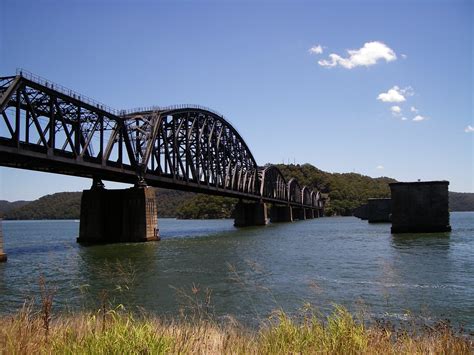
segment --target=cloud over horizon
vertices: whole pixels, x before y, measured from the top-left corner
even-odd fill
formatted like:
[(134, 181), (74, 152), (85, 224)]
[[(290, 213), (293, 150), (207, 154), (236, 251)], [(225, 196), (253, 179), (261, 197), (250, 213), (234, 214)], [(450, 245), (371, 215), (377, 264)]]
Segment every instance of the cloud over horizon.
[(366, 66), (366, 67), (374, 65), (380, 60), (385, 60), (387, 63), (395, 60), (398, 58), (393, 50), (383, 43), (378, 41), (366, 42), (361, 48), (355, 50), (353, 49), (347, 50), (348, 57), (344, 58), (338, 54), (332, 53), (330, 54), (328, 59), (318, 61), (318, 64), (324, 67), (330, 67), (340, 66), (347, 69), (351, 69), (360, 66)]

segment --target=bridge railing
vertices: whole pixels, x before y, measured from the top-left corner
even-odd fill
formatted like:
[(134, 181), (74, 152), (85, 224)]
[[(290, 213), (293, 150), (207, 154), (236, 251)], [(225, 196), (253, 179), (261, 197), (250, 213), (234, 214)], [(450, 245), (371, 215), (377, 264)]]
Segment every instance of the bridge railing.
[(204, 110), (208, 111), (217, 115), (223, 118), (225, 117), (217, 111), (212, 109), (205, 106), (194, 104), (175, 104), (177, 105), (160, 106), (156, 106), (158, 105), (143, 107), (139, 107), (128, 109), (119, 110), (119, 115), (127, 115), (139, 112), (156, 111), (166, 111), (182, 109), (188, 108)]
[(22, 68), (16, 68), (16, 74), (36, 83), (47, 87), (57, 91), (81, 101), (95, 107), (110, 113), (114, 115), (118, 115), (119, 111), (85, 95), (79, 93), (60, 84), (58, 84), (26, 70)]
[(116, 109), (80, 93), (31, 72), (22, 68), (17, 68), (15, 73), (29, 80), (67, 95), (93, 106), (115, 115), (119, 116), (123, 116), (138, 112), (151, 111), (165, 111), (189, 108), (205, 110), (224, 118), (226, 117), (217, 111), (205, 106), (194, 104), (180, 104), (164, 106), (157, 106), (157, 105), (145, 107), (139, 107), (128, 109)]

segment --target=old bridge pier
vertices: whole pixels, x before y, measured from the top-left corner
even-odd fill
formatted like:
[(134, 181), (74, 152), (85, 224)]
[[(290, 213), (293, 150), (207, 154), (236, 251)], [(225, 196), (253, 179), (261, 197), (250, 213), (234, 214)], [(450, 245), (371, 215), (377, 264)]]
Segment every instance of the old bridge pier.
[[(237, 198), (235, 226), (264, 225), (269, 218), (273, 222), (288, 222), (322, 216), (324, 204), (320, 192), (309, 186), (301, 186), (296, 179), (286, 180), (277, 166), (258, 166), (247, 145), (235, 128), (221, 115), (209, 109), (197, 105), (157, 106), (127, 110), (116, 110), (62, 86), (23, 70), (18, 70), (15, 76), (0, 77), (0, 165), (10, 167), (85, 177), (94, 180), (93, 188), (85, 191), (82, 198), (80, 233), (78, 240), (84, 242), (122, 242), (155, 240), (159, 238), (156, 213), (156, 196), (152, 187), (160, 187)], [(134, 188), (123, 190), (106, 190), (102, 184), (103, 180), (135, 184)], [(266, 207), (272, 205), (270, 213)]]

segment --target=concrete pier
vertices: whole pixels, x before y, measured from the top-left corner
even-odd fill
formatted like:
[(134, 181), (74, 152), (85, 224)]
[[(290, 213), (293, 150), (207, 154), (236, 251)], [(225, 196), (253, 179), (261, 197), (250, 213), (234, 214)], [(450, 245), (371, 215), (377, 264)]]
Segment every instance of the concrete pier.
[(304, 208), (305, 214), (305, 219), (313, 219), (314, 217), (314, 210), (311, 208), (306, 208), (305, 210)]
[(297, 207), (299, 208), (293, 208), (293, 218), (297, 220), (306, 220), (306, 216), (305, 209), (301, 207)]
[(84, 190), (82, 196), (81, 205), (80, 230), (78, 242), (91, 244), (102, 243), (137, 242), (142, 242), (159, 240), (159, 230), (157, 224), (157, 215), (155, 190), (150, 187), (137, 187), (121, 190), (107, 190), (99, 186), (95, 187), (90, 190)]
[(390, 222), (391, 208), (391, 198), (369, 198), (367, 206), (367, 218), (369, 223), (377, 223)]
[(392, 233), (408, 233), (431, 232), (445, 232), (451, 230), (449, 219), (448, 181), (430, 181), (426, 182), (390, 183), (392, 202)]
[(3, 236), (2, 223), (2, 219), (0, 219), (0, 262), (4, 262), (7, 261), (7, 255), (8, 254), (4, 253), (3, 246)]
[(289, 222), (293, 222), (293, 214), (292, 207), (290, 206), (282, 206), (276, 205), (274, 204), (271, 209), (270, 216), (270, 222), (272, 223)]
[(235, 205), (234, 216), (235, 214), (234, 226), (238, 227), (255, 226), (259, 226), (268, 224), (267, 213), (267, 207), (265, 203), (261, 202), (246, 202), (240, 201)]
[(368, 220), (368, 204), (364, 204), (354, 209), (353, 213), (353, 217), (354, 216), (363, 220)]

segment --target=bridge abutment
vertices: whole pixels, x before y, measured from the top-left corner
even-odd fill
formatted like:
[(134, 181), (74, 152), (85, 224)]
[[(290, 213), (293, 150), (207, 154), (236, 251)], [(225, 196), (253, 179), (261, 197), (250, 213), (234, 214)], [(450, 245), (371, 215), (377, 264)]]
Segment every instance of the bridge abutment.
[(274, 204), (271, 209), (270, 216), (270, 220), (272, 223), (287, 222), (293, 222), (293, 214), (292, 207), (288, 205), (286, 206), (279, 206)]
[(239, 227), (253, 226), (257, 226), (266, 225), (268, 221), (267, 216), (267, 207), (265, 203), (261, 202), (253, 202), (247, 203), (240, 201), (235, 205), (234, 216), (235, 214), (234, 226)]
[(314, 217), (314, 212), (312, 208), (306, 208), (304, 209), (305, 213), (305, 219), (313, 219)]
[(159, 240), (159, 230), (157, 226), (157, 220), (156, 199), (155, 190), (150, 187), (134, 187), (129, 189), (117, 190), (107, 190), (102, 187), (94, 187), (92, 189), (83, 191), (81, 203), (80, 230), (78, 242), (92, 244), (130, 242), (142, 242)]

